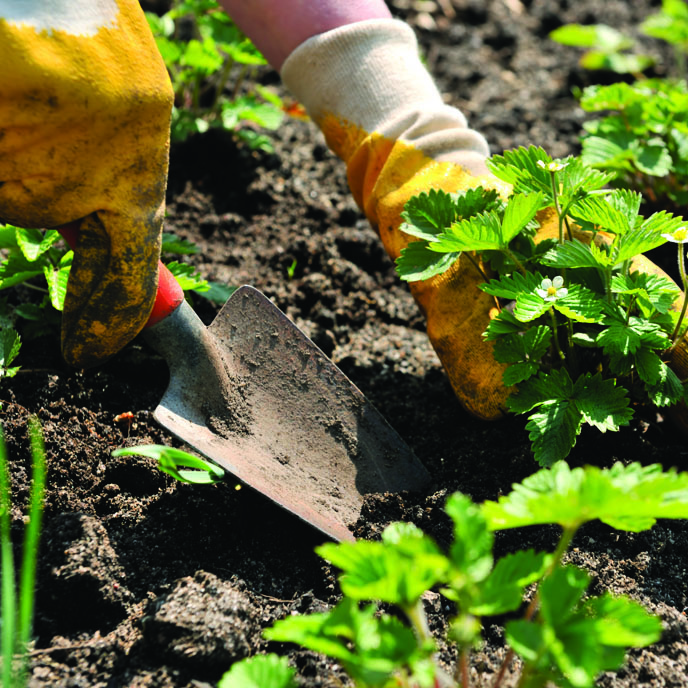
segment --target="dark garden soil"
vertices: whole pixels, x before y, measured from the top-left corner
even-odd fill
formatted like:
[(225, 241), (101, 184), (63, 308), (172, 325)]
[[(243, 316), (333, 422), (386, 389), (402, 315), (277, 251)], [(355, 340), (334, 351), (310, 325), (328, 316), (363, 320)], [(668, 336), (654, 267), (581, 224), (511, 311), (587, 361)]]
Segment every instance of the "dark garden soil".
[[(235, 660), (272, 650), (289, 655), (303, 686), (332, 688), (350, 684), (336, 663), (309, 652), (269, 645), (260, 631), (285, 615), (322, 610), (339, 599), (335, 571), (312, 552), (324, 537), (232, 478), (212, 487), (180, 485), (157, 469), (152, 459), (111, 457), (117, 447), (151, 442), (179, 446), (151, 417), (167, 383), (167, 365), (139, 340), (100, 368), (86, 371), (70, 369), (61, 360), (55, 333), (24, 342), (20, 374), (0, 389), (14, 485), (13, 533), (20, 541), (30, 465), (26, 428), (31, 413), (42, 420), (48, 454), (48, 490), (40, 558), (31, 686), (194, 687), (213, 685)], [(331, 357), (402, 435), (432, 473), (433, 482), (425, 494), (369, 497), (355, 532), (358, 537), (376, 537), (390, 520), (411, 520), (446, 545), (450, 533), (442, 508), (446, 495), (459, 489), (477, 500), (493, 499), (536, 470), (521, 418), (492, 424), (476, 421), (461, 409), (425, 336), (422, 319), (376, 237), (349, 196), (343, 167), (310, 123), (291, 119), (275, 135), (275, 154), (256, 153), (215, 130), (172, 149), (166, 230), (199, 244), (203, 252), (190, 258), (206, 278), (231, 285), (252, 284), (264, 292)], [(556, 157), (576, 152), (583, 115), (570, 89), (612, 76), (586, 73), (577, 66), (577, 52), (549, 42), (548, 32), (565, 22), (602, 22), (630, 30), (660, 2), (581, 0), (457, 0), (440, 3), (395, 0), (393, 10), (417, 29), (428, 63), (448, 101), (460, 107), (489, 140), (494, 152), (535, 142)], [(622, 671), (599, 678), (602, 686), (688, 686), (687, 553), (688, 523), (662, 522), (649, 532), (627, 535), (593, 523), (578, 534), (569, 559), (593, 574), (593, 593), (608, 589), (634, 597), (663, 618), (665, 631), (658, 645), (631, 653)], [(661, 416), (640, 416), (632, 426), (615, 435), (582, 434), (571, 464), (642, 461), (688, 470), (688, 445)], [(474, 656), (472, 672), (489, 678), (505, 654), (500, 618), (485, 628), (485, 647)], [(524, 547), (551, 548), (558, 533), (549, 527), (498, 534), (498, 554)], [(428, 592), (426, 603), (433, 631), (443, 632), (452, 611), (440, 595)], [(196, 309), (209, 324), (217, 309), (204, 299), (195, 299)], [(280, 89), (278, 77), (266, 69), (259, 78)], [(443, 646), (441, 660), (450, 669), (454, 654)], [(131, 424), (116, 417), (131, 411)], [(14, 300), (32, 297), (18, 289)]]

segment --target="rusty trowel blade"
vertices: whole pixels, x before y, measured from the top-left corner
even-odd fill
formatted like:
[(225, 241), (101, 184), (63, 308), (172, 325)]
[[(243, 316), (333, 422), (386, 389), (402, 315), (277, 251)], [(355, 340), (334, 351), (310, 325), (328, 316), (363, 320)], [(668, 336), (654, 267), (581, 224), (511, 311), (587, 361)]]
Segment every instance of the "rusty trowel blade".
[(355, 386), (279, 309), (257, 290), (246, 285), (235, 292), (207, 329), (186, 304), (172, 317), (150, 329), (147, 336), (152, 345), (164, 355), (170, 367), (170, 384), (154, 416), (165, 428), (227, 471), (336, 540), (353, 540), (350, 528), (359, 517), (364, 495), (371, 493), (421, 489), (429, 480), (428, 473), (405, 442)]

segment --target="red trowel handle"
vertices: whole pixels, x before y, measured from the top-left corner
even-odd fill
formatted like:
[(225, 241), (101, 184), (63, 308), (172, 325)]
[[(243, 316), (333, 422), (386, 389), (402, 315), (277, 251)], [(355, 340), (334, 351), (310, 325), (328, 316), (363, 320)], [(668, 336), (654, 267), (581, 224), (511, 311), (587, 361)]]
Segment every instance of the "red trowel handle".
[[(144, 327), (149, 327), (163, 320), (173, 313), (184, 300), (183, 291), (173, 274), (159, 261), (159, 272), (157, 293), (151, 314)], [(79, 231), (79, 222), (73, 222), (57, 229), (71, 248), (75, 247)]]

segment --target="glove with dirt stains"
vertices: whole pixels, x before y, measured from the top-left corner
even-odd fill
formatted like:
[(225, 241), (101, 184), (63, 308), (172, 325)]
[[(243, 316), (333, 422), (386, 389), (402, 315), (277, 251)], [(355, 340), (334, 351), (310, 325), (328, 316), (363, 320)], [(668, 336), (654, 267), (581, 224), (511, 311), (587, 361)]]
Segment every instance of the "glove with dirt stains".
[(170, 80), (137, 0), (59, 0), (52, 3), (0, 2), (0, 220), (23, 227), (52, 228), (79, 221), (79, 234), (65, 302), (62, 326), (62, 351), (69, 364), (85, 367), (98, 363), (118, 351), (139, 332), (148, 317), (155, 296), (169, 152), (169, 125), (173, 96)]
[[(351, 192), (373, 226), (377, 229), (389, 255), (394, 260), (413, 238), (400, 231), (401, 213), (410, 196), (433, 189), (455, 192), (479, 186), (495, 189), (506, 198), (511, 189), (488, 173), (484, 162), (489, 150), (483, 137), (469, 129), (461, 112), (446, 105), (418, 56), (418, 47), (412, 30), (405, 23), (389, 19), (374, 19), (343, 26), (307, 40), (288, 57), (282, 69), (283, 80), (321, 129), (331, 149), (346, 162)], [(450, 270), (427, 281), (410, 283), (411, 291), (426, 318), (428, 335), (448, 375), (457, 396), (466, 409), (484, 420), (501, 417), (508, 392), (501, 383), (504, 366), (493, 361), (492, 344), (482, 339), (493, 303), (477, 286), (485, 280), (469, 262), (459, 259)], [(688, 376), (688, 359), (683, 346), (673, 367), (681, 378)], [(554, 218), (542, 214), (538, 217), (544, 234), (551, 230)], [(656, 271), (656, 267), (643, 258), (641, 269)]]

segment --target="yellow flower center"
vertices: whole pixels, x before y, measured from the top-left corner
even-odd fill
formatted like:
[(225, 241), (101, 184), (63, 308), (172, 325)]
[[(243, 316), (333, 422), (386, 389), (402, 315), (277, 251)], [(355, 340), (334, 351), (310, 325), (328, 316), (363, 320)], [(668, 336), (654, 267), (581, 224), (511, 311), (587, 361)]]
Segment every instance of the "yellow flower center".
[(688, 229), (684, 226), (679, 228), (673, 233), (673, 237), (678, 241), (685, 241), (688, 237)]
[(556, 296), (557, 294), (557, 288), (553, 286), (549, 286), (547, 290), (547, 295), (550, 296)]

